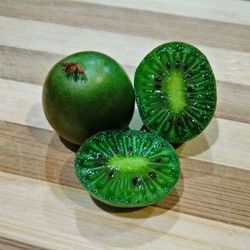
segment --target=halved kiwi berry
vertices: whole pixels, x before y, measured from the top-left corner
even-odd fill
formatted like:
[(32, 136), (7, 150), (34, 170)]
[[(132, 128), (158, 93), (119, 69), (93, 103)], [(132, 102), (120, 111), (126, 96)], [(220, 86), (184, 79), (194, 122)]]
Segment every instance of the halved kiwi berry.
[(203, 53), (193, 46), (182, 42), (171, 42), (159, 46), (152, 51), (142, 60), (137, 69), (135, 75), (134, 83), (136, 98), (140, 115), (146, 127), (151, 131), (155, 131), (171, 143), (181, 143), (191, 139), (203, 131), (209, 123), (214, 114), (216, 106), (216, 84), (214, 75), (210, 65), (207, 59)]
[(165, 140), (155, 133), (130, 130), (122, 131), (115, 130), (100, 132), (90, 138), (82, 145), (77, 153), (75, 161), (75, 169), (77, 177), (81, 183), (93, 197), (107, 204), (118, 207), (137, 207), (146, 206), (157, 202), (165, 197), (168, 193), (172, 191), (178, 180), (180, 173), (180, 167), (179, 160), (172, 146)]

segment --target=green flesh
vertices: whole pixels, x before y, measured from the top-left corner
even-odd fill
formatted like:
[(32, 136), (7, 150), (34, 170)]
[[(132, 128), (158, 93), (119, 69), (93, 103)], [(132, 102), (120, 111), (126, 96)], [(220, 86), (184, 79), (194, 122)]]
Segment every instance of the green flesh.
[(149, 205), (157, 202), (165, 197), (168, 193), (172, 191), (178, 180), (180, 173), (180, 167), (178, 158), (174, 150), (170, 144), (156, 134), (152, 133), (130, 130), (125, 131), (107, 131), (98, 133), (85, 142), (81, 147), (77, 153), (75, 161), (75, 169), (77, 177), (82, 184), (92, 196), (110, 205), (120, 207), (137, 207)]
[(214, 75), (210, 65), (205, 56), (196, 48), (188, 44), (180, 42), (170, 42), (162, 45), (156, 48), (145, 57), (136, 70), (134, 83), (136, 98), (140, 115), (148, 130), (155, 131), (171, 143), (181, 143), (191, 139), (201, 133), (209, 123), (214, 114), (216, 106), (216, 85)]
[(116, 157), (111, 157), (108, 163), (108, 164), (112, 169), (116, 169), (118, 172), (122, 172), (126, 173), (127, 172), (131, 172), (131, 174), (135, 174), (141, 172), (139, 171), (143, 171), (148, 164), (149, 163), (145, 157), (133, 156), (114, 156)]
[(185, 88), (183, 77), (181, 72), (179, 71), (172, 71), (169, 75), (163, 82), (163, 88), (165, 88), (165, 93), (169, 100), (169, 105), (172, 111), (177, 114), (182, 111), (183, 111), (185, 106), (186, 106)]

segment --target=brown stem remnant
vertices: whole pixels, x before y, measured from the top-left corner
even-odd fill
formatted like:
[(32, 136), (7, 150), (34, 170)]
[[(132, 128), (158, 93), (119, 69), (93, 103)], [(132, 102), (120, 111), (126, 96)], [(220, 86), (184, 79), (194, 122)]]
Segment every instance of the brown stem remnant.
[(80, 64), (75, 62), (65, 62), (61, 65), (63, 65), (63, 68), (66, 73), (77, 73), (81, 75), (85, 74), (84, 73), (84, 70)]

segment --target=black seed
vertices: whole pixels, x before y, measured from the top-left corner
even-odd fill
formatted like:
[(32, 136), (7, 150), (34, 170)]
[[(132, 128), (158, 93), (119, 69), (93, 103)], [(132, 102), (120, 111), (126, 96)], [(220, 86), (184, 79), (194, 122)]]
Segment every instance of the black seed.
[(180, 64), (181, 63), (177, 60), (175, 64), (176, 68), (179, 68)]
[(140, 130), (141, 131), (145, 131), (149, 132), (148, 128), (144, 125), (143, 125)]
[(190, 77), (188, 78), (192, 77), (193, 73), (192, 75), (192, 72), (188, 72), (187, 75), (187, 77)]
[(156, 89), (160, 89), (161, 88), (161, 84), (160, 83), (156, 83), (155, 86)]
[(185, 70), (183, 71), (187, 71), (188, 69), (188, 65), (184, 65), (183, 69)]
[(159, 76), (157, 76), (154, 78), (154, 80), (159, 82), (163, 79)]
[(88, 177), (92, 174), (89, 172), (85, 172), (84, 175)]
[(139, 178), (138, 177), (134, 177), (132, 180), (133, 185), (137, 185), (139, 182)]
[(171, 68), (171, 64), (169, 63), (167, 63), (166, 66), (169, 70)]
[(158, 156), (155, 160), (155, 162), (159, 163), (160, 162), (163, 160), (159, 157)]
[(176, 120), (177, 125), (181, 125), (183, 122), (181, 118), (179, 116)]
[(195, 89), (194, 85), (192, 84), (187, 86), (187, 91), (189, 92), (193, 92)]
[(133, 147), (131, 146), (128, 147), (128, 152), (132, 152), (133, 151)]
[(114, 176), (115, 171), (113, 170), (111, 170), (108, 175), (110, 177), (108, 178), (113, 178)]
[(205, 74), (204, 77), (206, 79), (208, 79), (209, 75), (207, 74)]
[(157, 178), (156, 177), (156, 173), (154, 172), (149, 172), (149, 176), (153, 179)]
[(96, 156), (98, 159), (105, 159), (105, 156), (101, 153), (97, 153)]

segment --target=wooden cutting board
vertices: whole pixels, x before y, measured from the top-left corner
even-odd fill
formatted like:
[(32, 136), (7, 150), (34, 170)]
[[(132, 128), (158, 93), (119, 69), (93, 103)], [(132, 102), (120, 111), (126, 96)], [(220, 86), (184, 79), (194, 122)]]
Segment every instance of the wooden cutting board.
[[(0, 4), (0, 184), (0, 249), (181, 249), (249, 249), (250, 239), (250, 85), (249, 77), (250, 63), (250, 2), (238, 0), (184, 1), (159, 0), (155, 1), (145, 0), (81, 0), (77, 1), (37, 0), (14, 1), (2, 0)], [(123, 65), (132, 79), (136, 67), (145, 54), (159, 44), (173, 40), (180, 40), (194, 44), (206, 54), (213, 67), (217, 79), (218, 93), (218, 105), (214, 119), (203, 133), (193, 140), (184, 144), (176, 150), (181, 158), (182, 177), (174, 191), (165, 199), (157, 204), (138, 210), (119, 210), (105, 206), (91, 199), (87, 192), (81, 189), (75, 177), (72, 167), (74, 153), (63, 145), (45, 119), (41, 105), (41, 91), (44, 80), (49, 69), (60, 59), (66, 55), (83, 50), (96, 50), (111, 55)], [(130, 127), (139, 128), (141, 124), (137, 109)]]

